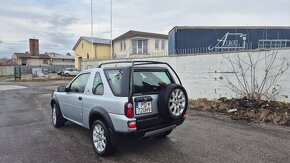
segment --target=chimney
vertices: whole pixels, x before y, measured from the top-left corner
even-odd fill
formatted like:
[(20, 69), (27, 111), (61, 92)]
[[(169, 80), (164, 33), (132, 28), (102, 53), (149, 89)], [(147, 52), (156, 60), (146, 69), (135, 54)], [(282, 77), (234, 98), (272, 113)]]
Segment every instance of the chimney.
[(30, 55), (34, 56), (39, 55), (39, 40), (37, 39), (29, 39), (30, 49)]

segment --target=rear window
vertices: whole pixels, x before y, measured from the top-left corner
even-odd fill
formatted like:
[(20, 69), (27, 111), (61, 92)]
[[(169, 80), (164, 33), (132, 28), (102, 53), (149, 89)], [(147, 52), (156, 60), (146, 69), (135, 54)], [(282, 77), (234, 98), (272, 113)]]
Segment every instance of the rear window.
[(164, 82), (167, 84), (168, 84), (172, 83), (172, 79), (170, 77), (168, 72), (166, 71), (137, 71), (139, 72), (134, 72), (134, 93), (140, 94), (153, 93), (159, 92), (161, 88), (159, 84), (160, 82)]

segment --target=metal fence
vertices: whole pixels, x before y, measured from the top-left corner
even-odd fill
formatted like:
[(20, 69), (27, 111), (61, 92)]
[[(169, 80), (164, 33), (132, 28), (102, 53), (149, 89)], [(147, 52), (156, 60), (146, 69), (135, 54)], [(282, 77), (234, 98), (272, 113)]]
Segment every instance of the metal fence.
[(14, 66), (0, 66), (0, 76), (9, 76), (14, 75)]
[[(253, 49), (251, 45), (247, 46), (243, 49), (235, 48), (213, 49), (212, 50), (208, 49), (208, 47), (193, 48), (183, 49), (179, 49), (174, 51), (174, 54), (169, 54), (168, 51), (156, 52), (149, 53), (145, 54), (129, 54), (123, 55), (117, 54), (112, 57), (112, 59), (131, 59), (148, 58), (157, 57), (174, 56), (178, 56), (197, 55), (213, 55), (218, 54), (237, 53), (247, 52), (264, 51), (277, 50), (290, 49), (288, 48), (259, 48)], [(102, 61), (107, 60), (111, 60), (111, 58), (106, 57), (104, 58), (99, 58), (83, 59), (82, 62)]]
[(21, 69), (22, 74), (30, 74), (32, 73), (32, 69), (35, 68), (44, 68), (45, 71), (52, 72), (57, 72), (62, 70), (66, 68), (72, 68), (75, 66), (65, 65), (66, 66), (62, 65), (50, 65), (48, 66), (19, 66)]
[(22, 75), (23, 74), (30, 74), (32, 73), (32, 69), (35, 68), (42, 68), (45, 70), (43, 71), (52, 72), (57, 72), (66, 68), (72, 68), (75, 66), (67, 65), (50, 65), (48, 66), (1, 66), (0, 69), (0, 76), (5, 76), (14, 75), (14, 67), (20, 67)]

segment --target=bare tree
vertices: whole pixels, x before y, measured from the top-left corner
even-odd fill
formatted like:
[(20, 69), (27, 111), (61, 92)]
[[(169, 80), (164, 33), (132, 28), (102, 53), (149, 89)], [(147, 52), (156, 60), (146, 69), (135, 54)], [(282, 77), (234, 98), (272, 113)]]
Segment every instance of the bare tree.
[(239, 54), (232, 56), (229, 55), (224, 57), (229, 64), (229, 70), (226, 72), (222, 72), (223, 76), (220, 81), (222, 83), (227, 87), (239, 95), (246, 98), (255, 100), (268, 99), (272, 99), (281, 92), (281, 87), (276, 83), (282, 76), (289, 67), (289, 63), (287, 59), (283, 57), (278, 59), (278, 51), (260, 51), (257, 56), (250, 52), (246, 54)]

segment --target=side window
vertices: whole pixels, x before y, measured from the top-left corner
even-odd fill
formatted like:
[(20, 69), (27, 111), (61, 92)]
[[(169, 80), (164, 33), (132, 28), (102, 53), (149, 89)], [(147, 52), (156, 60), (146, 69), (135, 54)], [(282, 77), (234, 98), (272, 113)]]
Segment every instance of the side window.
[(98, 95), (103, 95), (104, 93), (104, 89), (102, 80), (99, 72), (96, 72), (95, 76), (92, 90), (93, 94)]
[(123, 49), (126, 50), (126, 42), (124, 40), (123, 45)]
[(88, 73), (84, 74), (82, 74), (76, 78), (73, 82), (70, 87), (70, 92), (73, 92), (82, 93), (86, 90), (85, 89), (89, 76), (91, 75)]
[(113, 92), (117, 95), (121, 95), (122, 91), (121, 93), (121, 89), (123, 74), (123, 70), (107, 70), (106, 73), (107, 79), (111, 87)]
[(163, 49), (164, 51), (165, 47), (165, 40), (162, 40), (161, 49)]
[(159, 40), (155, 40), (155, 49), (159, 49)]

